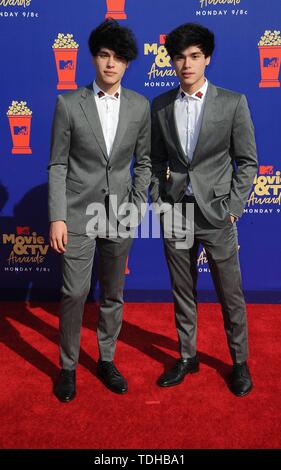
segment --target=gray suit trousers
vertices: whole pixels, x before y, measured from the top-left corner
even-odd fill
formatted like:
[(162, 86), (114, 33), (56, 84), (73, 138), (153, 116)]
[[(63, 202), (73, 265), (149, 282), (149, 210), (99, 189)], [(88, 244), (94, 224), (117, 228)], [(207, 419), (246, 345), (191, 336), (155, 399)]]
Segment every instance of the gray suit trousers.
[(193, 357), (196, 353), (197, 311), (197, 294), (196, 287), (198, 274), (197, 267), (197, 257), (200, 242), (205, 249), (212, 277), (219, 300), (221, 304), (226, 335), (229, 349), (233, 362), (244, 362), (248, 356), (248, 337), (246, 313), (238, 254), (238, 245), (236, 224), (230, 221), (222, 228), (217, 228), (211, 225), (204, 216), (196, 202), (194, 208), (194, 243), (191, 249), (177, 249), (175, 238), (164, 238), (165, 253), (171, 278), (175, 309), (175, 319), (179, 340), (180, 354), (183, 359)]
[(63, 273), (62, 296), (60, 314), (60, 364), (63, 369), (74, 370), (79, 360), (80, 340), (80, 333), (84, 310), (84, 305), (90, 289), (94, 254), (97, 247), (99, 258), (99, 271), (100, 299), (99, 316), (97, 332), (100, 359), (106, 361), (112, 361), (115, 353), (117, 339), (122, 325), (123, 295), (126, 262), (132, 239), (107, 239), (99, 238), (91, 239), (85, 234), (68, 233), (67, 251), (63, 256)]

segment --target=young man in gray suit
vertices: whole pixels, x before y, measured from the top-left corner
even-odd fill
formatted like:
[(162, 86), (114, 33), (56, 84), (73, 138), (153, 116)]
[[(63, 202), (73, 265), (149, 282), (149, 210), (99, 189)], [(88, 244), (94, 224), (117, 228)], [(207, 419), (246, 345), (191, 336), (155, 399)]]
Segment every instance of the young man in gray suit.
[[(252, 390), (252, 382), (247, 362), (248, 352), (248, 339), (245, 301), (243, 295), (239, 263), (236, 222), (241, 216), (257, 170), (257, 160), (253, 125), (245, 96), (213, 85), (205, 77), (205, 68), (210, 62), (214, 46), (214, 35), (206, 28), (197, 24), (187, 23), (173, 30), (166, 38), (165, 46), (171, 58), (181, 86), (158, 97), (152, 103), (152, 172), (151, 199), (161, 206), (164, 202), (163, 211), (173, 211), (173, 204), (181, 202), (184, 215), (187, 204), (194, 203), (194, 243), (190, 249), (177, 249), (176, 237), (164, 238), (165, 251), (171, 279), (174, 298), (175, 318), (179, 339), (180, 357), (175, 366), (159, 378), (158, 383), (162, 387), (174, 386), (183, 381), (185, 375), (199, 371), (199, 361), (196, 352), (197, 311), (196, 307), (197, 255), (200, 242), (205, 248), (213, 281), (221, 304), (227, 341), (233, 364), (229, 387), (236, 396), (244, 396)], [(167, 166), (170, 170), (167, 179)]]
[[(99, 258), (100, 305), (97, 331), (99, 351), (98, 375), (109, 389), (117, 393), (126, 393), (127, 382), (113, 362), (117, 338), (121, 328), (123, 303), (123, 291), (126, 261), (132, 239), (119, 236), (113, 231), (100, 234), (93, 226), (90, 214), (94, 214), (94, 207), (104, 207), (107, 219), (111, 225), (121, 204), (129, 202), (140, 208), (140, 202), (146, 202), (151, 175), (150, 148), (150, 108), (148, 100), (142, 96), (121, 86), (121, 80), (129, 64), (137, 55), (137, 47), (134, 36), (128, 28), (122, 27), (114, 20), (107, 20), (90, 33), (89, 45), (96, 73), (94, 82), (73, 92), (58, 96), (53, 124), (50, 162), (49, 167), (49, 194), (50, 244), (63, 257), (63, 280), (60, 319), (60, 355), (61, 373), (54, 390), (57, 397), (64, 402), (72, 400), (76, 393), (76, 378), (75, 371), (78, 361), (80, 345), (80, 333), (84, 306), (90, 287), (94, 254), (97, 247)], [(129, 169), (133, 166), (133, 179)], [(111, 201), (115, 197), (115, 206)]]

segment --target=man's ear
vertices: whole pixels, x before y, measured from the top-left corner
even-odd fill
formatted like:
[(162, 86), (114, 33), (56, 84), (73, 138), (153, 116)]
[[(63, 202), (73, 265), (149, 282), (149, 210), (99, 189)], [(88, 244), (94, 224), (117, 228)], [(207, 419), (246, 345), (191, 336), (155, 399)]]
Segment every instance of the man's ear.
[(211, 58), (211, 56), (210, 56), (206, 58), (206, 66), (210, 64)]

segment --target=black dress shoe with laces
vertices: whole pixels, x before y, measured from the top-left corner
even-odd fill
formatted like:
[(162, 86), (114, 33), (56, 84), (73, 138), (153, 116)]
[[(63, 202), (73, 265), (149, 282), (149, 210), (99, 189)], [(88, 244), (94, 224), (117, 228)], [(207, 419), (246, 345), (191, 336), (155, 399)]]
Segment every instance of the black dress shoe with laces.
[(62, 369), (58, 380), (54, 388), (54, 392), (56, 396), (60, 401), (64, 402), (68, 402), (75, 398), (76, 392), (76, 371), (74, 370), (70, 370)]
[(248, 365), (246, 361), (242, 363), (234, 363), (232, 373), (230, 379), (230, 389), (236, 396), (241, 397), (247, 395), (252, 390), (253, 386)]
[(98, 363), (97, 372), (98, 376), (102, 379), (103, 383), (112, 391), (116, 393), (123, 394), (127, 392), (128, 388), (127, 382), (115, 366), (113, 361), (103, 361), (99, 360)]
[(163, 387), (167, 387), (174, 386), (181, 383), (184, 379), (186, 374), (191, 373), (195, 373), (199, 371), (199, 360), (197, 356), (192, 357), (194, 358), (185, 359), (181, 359), (177, 361), (174, 367), (169, 370), (165, 373), (161, 375), (157, 382), (159, 386)]

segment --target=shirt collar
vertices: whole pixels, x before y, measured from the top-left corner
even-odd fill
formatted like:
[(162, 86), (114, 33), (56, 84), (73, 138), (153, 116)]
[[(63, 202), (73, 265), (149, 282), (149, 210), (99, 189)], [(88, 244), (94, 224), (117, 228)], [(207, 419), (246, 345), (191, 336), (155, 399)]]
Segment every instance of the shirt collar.
[(98, 96), (99, 92), (102, 92), (103, 94), (104, 95), (99, 98), (101, 99), (110, 98), (116, 100), (118, 100), (120, 97), (121, 89), (121, 85), (119, 88), (115, 93), (114, 95), (111, 95), (102, 90), (97, 84), (95, 80), (93, 82), (93, 89), (95, 96)]
[(178, 97), (183, 100), (184, 99), (189, 99), (189, 98), (197, 100), (202, 102), (205, 97), (207, 91), (208, 85), (208, 80), (206, 79), (202, 87), (198, 90), (192, 94), (190, 96), (188, 93), (184, 92), (182, 88), (180, 87), (178, 94)]

